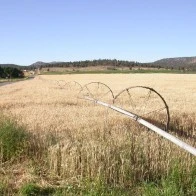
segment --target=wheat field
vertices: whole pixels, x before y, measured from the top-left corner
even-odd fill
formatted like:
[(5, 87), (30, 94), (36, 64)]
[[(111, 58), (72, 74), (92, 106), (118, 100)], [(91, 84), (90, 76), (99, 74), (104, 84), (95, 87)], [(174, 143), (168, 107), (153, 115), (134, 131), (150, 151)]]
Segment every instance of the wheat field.
[[(14, 119), (19, 125), (24, 126), (28, 132), (32, 135), (31, 141), (35, 147), (24, 154), (12, 164), (11, 161), (5, 164), (1, 159), (2, 171), (6, 170), (6, 175), (1, 172), (0, 177), (1, 181), (8, 184), (16, 189), (20, 187), (25, 183), (33, 181), (42, 186), (64, 186), (68, 184), (75, 184), (80, 185), (86, 181), (103, 182), (108, 186), (115, 187), (125, 187), (130, 188), (136, 183), (144, 181), (156, 181), (161, 178), (167, 176), (175, 164), (186, 174), (187, 181), (191, 172), (195, 165), (196, 159), (191, 155), (168, 141), (136, 123), (124, 116), (104, 107), (77, 98), (78, 94), (78, 89), (72, 88), (66, 88), (65, 83), (71, 81), (76, 81), (82, 85), (95, 81), (103, 82), (109, 86), (113, 91), (115, 95), (125, 88), (132, 86), (147, 86), (155, 89), (164, 97), (169, 107), (171, 116), (171, 127), (169, 131), (174, 135), (196, 148), (196, 75), (170, 74), (91, 74), (87, 75), (83, 74), (80, 75), (66, 75), (38, 76), (32, 80), (24, 81), (0, 87), (0, 107), (1, 115)], [(33, 152), (33, 158), (30, 159), (27, 155)]]

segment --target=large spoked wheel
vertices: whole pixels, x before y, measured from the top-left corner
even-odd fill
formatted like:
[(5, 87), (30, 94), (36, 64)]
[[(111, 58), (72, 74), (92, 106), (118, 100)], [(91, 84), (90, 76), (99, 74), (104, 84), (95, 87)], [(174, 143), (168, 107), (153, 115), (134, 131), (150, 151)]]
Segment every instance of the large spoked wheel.
[(92, 82), (83, 86), (83, 88), (80, 92), (79, 94), (79, 98), (84, 99), (88, 98), (91, 99), (102, 101), (110, 103), (112, 103), (114, 96), (113, 92), (110, 88), (110, 87), (103, 83), (99, 82)]
[(114, 97), (113, 102), (116, 106), (120, 107), (125, 110), (129, 111), (137, 116), (139, 117), (137, 118), (142, 118), (147, 121), (165, 130), (168, 130), (170, 118), (168, 106), (165, 100), (164, 99), (158, 92), (151, 88), (143, 86), (134, 86), (125, 89), (118, 94)]
[(82, 90), (82, 86), (80, 85), (81, 84), (75, 81), (70, 81), (72, 82), (68, 82), (64, 85), (64, 89), (70, 91), (75, 91), (77, 93), (81, 91)]
[(66, 81), (62, 80), (58, 80), (56, 81), (55, 82), (56, 86), (60, 89), (63, 89), (65, 87), (66, 83)]

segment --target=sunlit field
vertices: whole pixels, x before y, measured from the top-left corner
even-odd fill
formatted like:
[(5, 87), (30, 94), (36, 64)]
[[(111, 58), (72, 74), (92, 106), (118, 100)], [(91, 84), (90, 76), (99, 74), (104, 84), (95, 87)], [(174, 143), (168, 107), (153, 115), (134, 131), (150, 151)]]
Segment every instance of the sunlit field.
[[(195, 178), (196, 174), (196, 158), (190, 154), (123, 115), (116, 112), (80, 98), (80, 89), (73, 86), (67, 87), (66, 82), (75, 81), (83, 85), (92, 82), (102, 82), (109, 86), (116, 96), (122, 90), (131, 86), (147, 86), (153, 88), (163, 96), (169, 107), (171, 119), (169, 132), (196, 148), (196, 75), (170, 74), (94, 74), (82, 75), (41, 75), (32, 80), (18, 82), (0, 87), (0, 125), (12, 123), (13, 127), (23, 128), (27, 134), (25, 141), (13, 156), (6, 150), (6, 145), (0, 148), (0, 183), (0, 192), (10, 194), (18, 193), (26, 184), (32, 183), (43, 188), (49, 188), (61, 189), (59, 194), (88, 194), (89, 189), (101, 194), (104, 189), (103, 195), (115, 194), (156, 195), (162, 191), (163, 195), (179, 195), (180, 190), (182, 194), (194, 195), (196, 188)], [(111, 103), (112, 99), (109, 94), (102, 100)], [(153, 102), (153, 106), (159, 103)]]

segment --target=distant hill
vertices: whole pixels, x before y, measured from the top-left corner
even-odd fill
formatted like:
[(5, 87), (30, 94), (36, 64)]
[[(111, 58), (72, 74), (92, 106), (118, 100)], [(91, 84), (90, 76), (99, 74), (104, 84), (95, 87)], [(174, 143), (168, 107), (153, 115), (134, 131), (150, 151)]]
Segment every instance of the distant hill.
[(39, 61), (29, 66), (32, 68), (42, 68), (61, 67), (67, 68), (70, 67), (74, 67), (78, 68), (85, 67), (95, 67), (100, 66), (111, 67), (116, 68), (131, 67), (139, 67), (137, 68), (147, 67), (156, 69), (157, 68), (175, 69), (182, 70), (196, 70), (196, 57), (181, 57), (177, 58), (167, 58), (163, 59), (150, 63), (141, 63), (134, 61), (126, 61), (113, 59), (109, 59), (89, 60), (84, 61), (64, 62), (56, 62), (56, 61), (45, 63), (46, 62)]
[(20, 68), (21, 66), (20, 65), (12, 64), (0, 64), (0, 67), (7, 67)]
[(44, 66), (45, 67), (51, 63), (47, 63), (40, 61), (38, 61), (30, 65), (30, 67), (37, 68), (41, 67), (39, 66)]
[(86, 67), (96, 67), (100, 66), (113, 69), (119, 68), (128, 67), (131, 69), (134, 67), (143, 68), (147, 67), (150, 68), (159, 69), (161, 68), (170, 69), (189, 70), (196, 71), (196, 56), (194, 57), (184, 57), (170, 58), (166, 58), (150, 63), (141, 63), (134, 61), (129, 61), (112, 59), (108, 59), (88, 60), (83, 61), (63, 62), (59, 61), (47, 62), (38, 61), (28, 66), (22, 66), (14, 64), (0, 64), (1, 67), (14, 67), (20, 69), (34, 69), (41, 68), (62, 67), (66, 68), (73, 67), (79, 68)]
[(167, 67), (171, 68), (172, 67), (176, 69), (177, 68), (195, 68), (196, 70), (196, 57), (178, 57), (176, 58), (167, 58), (156, 61), (154, 63), (156, 66)]
[(108, 67), (106, 66), (123, 67), (130, 67), (138, 64), (137, 62), (131, 61), (124, 61), (113, 59), (114, 60), (106, 59), (101, 59), (97, 60), (89, 60), (81, 61), (65, 62), (55, 61), (46, 63), (41, 61), (39, 61), (30, 65), (31, 68), (38, 68), (55, 67), (76, 67), (80, 68), (81, 67), (98, 66), (103, 66)]

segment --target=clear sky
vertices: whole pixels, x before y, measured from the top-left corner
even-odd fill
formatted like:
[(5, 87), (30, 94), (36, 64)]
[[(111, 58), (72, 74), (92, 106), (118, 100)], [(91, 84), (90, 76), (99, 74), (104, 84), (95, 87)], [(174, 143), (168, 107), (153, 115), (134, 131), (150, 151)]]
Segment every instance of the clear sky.
[(149, 62), (167, 57), (190, 56), (196, 56), (196, 0), (0, 0), (0, 63), (14, 63), (24, 65), (32, 64), (36, 61), (67, 61), (84, 60), (101, 59), (105, 58), (109, 59), (132, 60), (142, 62)]

